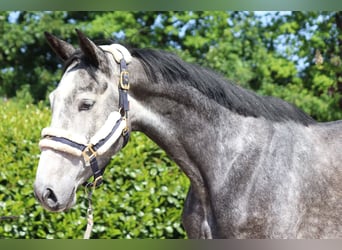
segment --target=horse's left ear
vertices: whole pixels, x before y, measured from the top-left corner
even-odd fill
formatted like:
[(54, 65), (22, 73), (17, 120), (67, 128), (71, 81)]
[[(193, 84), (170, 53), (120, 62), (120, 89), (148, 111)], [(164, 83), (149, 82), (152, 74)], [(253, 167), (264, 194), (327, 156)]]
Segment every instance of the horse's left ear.
[(104, 52), (96, 46), (94, 42), (93, 42), (83, 34), (80, 30), (76, 29), (77, 35), (78, 35), (79, 43), (81, 49), (84, 53), (86, 57), (94, 66), (98, 66), (100, 64), (101, 58), (102, 57), (98, 56)]

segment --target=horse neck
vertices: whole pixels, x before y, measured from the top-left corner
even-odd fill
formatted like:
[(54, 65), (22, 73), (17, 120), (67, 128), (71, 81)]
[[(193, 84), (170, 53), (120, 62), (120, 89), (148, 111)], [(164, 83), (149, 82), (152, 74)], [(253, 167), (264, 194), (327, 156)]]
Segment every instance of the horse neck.
[(235, 114), (223, 107), (213, 100), (206, 97), (194, 88), (182, 83), (174, 83), (170, 84), (164, 83), (150, 83), (144, 75), (133, 76), (130, 92), (130, 115), (132, 130), (141, 131), (160, 146), (182, 169), (189, 177), (194, 176), (198, 179), (202, 178), (198, 172), (204, 173), (203, 169), (210, 167), (210, 164), (215, 164), (215, 153), (220, 146), (220, 139), (225, 141), (230, 137), (236, 137), (236, 132), (241, 124), (241, 118)]

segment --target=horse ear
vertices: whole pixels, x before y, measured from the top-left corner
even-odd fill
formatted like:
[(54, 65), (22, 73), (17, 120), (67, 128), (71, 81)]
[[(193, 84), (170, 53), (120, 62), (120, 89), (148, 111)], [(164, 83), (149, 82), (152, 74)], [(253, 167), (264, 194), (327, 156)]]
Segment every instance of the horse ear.
[(99, 56), (100, 53), (103, 53), (102, 50), (97, 47), (94, 42), (93, 42), (83, 34), (80, 30), (76, 29), (77, 35), (78, 33), (79, 43), (80, 47), (83, 52), (88, 60), (94, 65), (97, 66), (100, 64), (101, 59)]
[(65, 61), (75, 52), (75, 48), (70, 44), (66, 42), (47, 32), (44, 32), (46, 38), (48, 43), (55, 53), (64, 61)]

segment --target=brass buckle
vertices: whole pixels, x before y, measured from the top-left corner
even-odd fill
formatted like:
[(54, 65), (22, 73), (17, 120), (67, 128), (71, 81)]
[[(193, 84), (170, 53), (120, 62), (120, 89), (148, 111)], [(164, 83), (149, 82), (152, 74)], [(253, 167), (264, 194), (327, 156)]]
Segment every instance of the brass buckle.
[(93, 159), (96, 158), (97, 154), (92, 147), (93, 145), (89, 144), (83, 151), (82, 154), (87, 164), (88, 163)]
[(121, 72), (120, 75), (120, 85), (121, 89), (126, 90), (128, 91), (130, 86), (129, 87), (129, 83), (127, 82), (126, 84), (124, 78), (126, 78), (127, 76), (127, 81), (128, 81), (128, 75), (129, 75), (128, 71), (125, 70)]
[(128, 135), (127, 134), (129, 131), (129, 129), (127, 125), (123, 128), (122, 132), (122, 136)]

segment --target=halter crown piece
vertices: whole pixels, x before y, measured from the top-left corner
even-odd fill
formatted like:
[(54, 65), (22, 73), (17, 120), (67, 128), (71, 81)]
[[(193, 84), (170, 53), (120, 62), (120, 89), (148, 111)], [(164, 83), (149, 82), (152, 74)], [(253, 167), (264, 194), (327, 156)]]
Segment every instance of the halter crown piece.
[(128, 50), (123, 46), (119, 44), (113, 44), (111, 45), (103, 45), (99, 47), (105, 51), (111, 53), (115, 61), (120, 64), (120, 78), (118, 86), (119, 90), (119, 111), (115, 111), (110, 114), (104, 124), (89, 141), (85, 137), (71, 133), (65, 130), (50, 127), (42, 129), (42, 138), (39, 144), (40, 149), (49, 148), (61, 152), (70, 154), (79, 157), (83, 156), (84, 162), (86, 167), (91, 167), (94, 177), (93, 183), (85, 183), (85, 185), (99, 186), (102, 182), (102, 176), (105, 168), (99, 169), (96, 157), (105, 154), (118, 139), (123, 135), (124, 142), (123, 147), (127, 144), (129, 137), (129, 130), (127, 122), (129, 107), (128, 97), (129, 83), (129, 77), (127, 69), (127, 64), (131, 63), (132, 57)]

